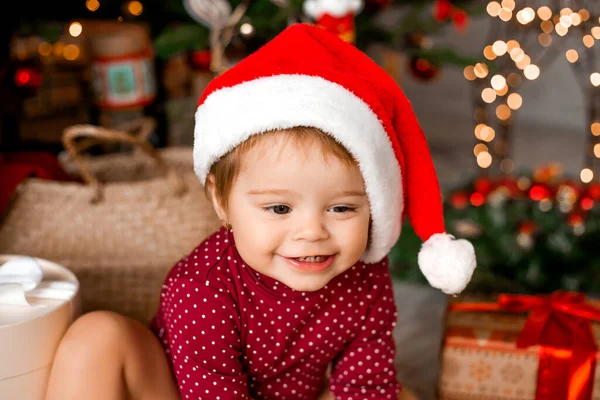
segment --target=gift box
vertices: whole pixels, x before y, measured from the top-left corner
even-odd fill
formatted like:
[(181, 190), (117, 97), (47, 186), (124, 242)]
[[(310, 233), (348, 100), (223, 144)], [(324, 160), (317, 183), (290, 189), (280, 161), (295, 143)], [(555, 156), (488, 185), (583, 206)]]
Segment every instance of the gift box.
[(500, 295), (490, 303), (461, 297), (449, 302), (445, 323), (438, 390), (439, 400), (600, 400), (600, 370), (597, 366), (598, 350), (600, 343), (600, 301), (590, 299), (579, 293), (558, 292), (542, 296)]
[[(42, 259), (12, 255), (0, 255), (0, 399), (37, 400), (44, 400), (52, 362), (61, 339), (69, 326), (80, 314), (79, 284), (75, 275), (67, 269), (55, 263)], [(16, 264), (17, 259), (21, 264)]]

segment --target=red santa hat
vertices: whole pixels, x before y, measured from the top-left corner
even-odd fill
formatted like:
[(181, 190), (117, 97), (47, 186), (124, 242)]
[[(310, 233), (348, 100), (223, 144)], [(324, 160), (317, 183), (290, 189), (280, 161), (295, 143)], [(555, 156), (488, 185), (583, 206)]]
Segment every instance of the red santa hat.
[(213, 163), (252, 135), (274, 130), (303, 126), (315, 127), (332, 136), (355, 157), (363, 177), (370, 204), (372, 222), (369, 247), (361, 259), (368, 263), (378, 262), (386, 256), (399, 238), (404, 217), (408, 216), (414, 230), (423, 242), (418, 258), (420, 269), (431, 285), (449, 294), (460, 293), (470, 280), (476, 265), (473, 245), (463, 239), (458, 240), (445, 232), (440, 188), (426, 140), (410, 103), (392, 78), (364, 53), (325, 30), (306, 24), (296, 24), (287, 28), (271, 41), (210, 83), (200, 99), (196, 115), (194, 151), (194, 168), (203, 184)]

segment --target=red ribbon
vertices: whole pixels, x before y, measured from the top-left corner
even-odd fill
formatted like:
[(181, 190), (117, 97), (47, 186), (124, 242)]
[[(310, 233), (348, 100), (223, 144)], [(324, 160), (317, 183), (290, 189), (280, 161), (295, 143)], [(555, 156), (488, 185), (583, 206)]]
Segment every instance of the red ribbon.
[(585, 303), (586, 297), (579, 293), (558, 291), (550, 295), (538, 296), (504, 294), (499, 296), (497, 303), (454, 303), (450, 305), (450, 311), (501, 311), (519, 313), (530, 312), (516, 343), (517, 348), (525, 348), (539, 344), (540, 354), (536, 400), (564, 399), (569, 400), (591, 400), (597, 353), (598, 349), (592, 333), (590, 321), (600, 321), (600, 309)]

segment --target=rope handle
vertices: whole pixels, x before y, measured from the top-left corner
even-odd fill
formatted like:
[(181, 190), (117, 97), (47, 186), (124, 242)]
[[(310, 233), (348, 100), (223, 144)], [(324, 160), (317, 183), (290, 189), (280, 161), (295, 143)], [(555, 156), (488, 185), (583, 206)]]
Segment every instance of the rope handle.
[[(96, 144), (103, 143), (129, 143), (147, 155), (165, 172), (166, 176), (176, 195), (180, 195), (187, 190), (185, 183), (175, 169), (167, 164), (159, 153), (148, 143), (148, 138), (156, 125), (154, 119), (147, 117), (142, 117), (113, 129), (87, 124), (74, 125), (66, 128), (62, 136), (62, 143), (80, 172), (84, 182), (94, 187), (94, 194), (91, 200), (93, 204), (102, 200), (104, 185), (91, 173), (88, 163), (82, 155), (83, 151)], [(137, 134), (133, 133), (138, 130)]]

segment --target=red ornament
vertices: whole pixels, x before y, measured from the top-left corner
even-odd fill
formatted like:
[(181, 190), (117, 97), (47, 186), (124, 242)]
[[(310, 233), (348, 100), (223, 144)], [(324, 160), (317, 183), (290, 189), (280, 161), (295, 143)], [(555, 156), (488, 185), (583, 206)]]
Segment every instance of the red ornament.
[(481, 193), (476, 192), (471, 194), (470, 199), (471, 204), (476, 207), (480, 206), (484, 204), (485, 198)]
[(425, 82), (431, 81), (439, 75), (440, 70), (438, 66), (432, 63), (425, 59), (416, 57), (410, 61), (409, 70), (414, 77), (418, 80)]
[(534, 233), (537, 229), (537, 225), (532, 221), (527, 220), (522, 222), (519, 227), (519, 233), (530, 235)]
[(567, 220), (568, 224), (572, 226), (573, 227), (578, 226), (584, 223), (585, 217), (583, 213), (579, 212), (573, 212), (568, 216)]
[(469, 201), (469, 197), (467, 193), (462, 191), (458, 192), (456, 192), (452, 194), (450, 198), (450, 202), (453, 207), (457, 209), (463, 209), (468, 205)]
[(446, 21), (451, 19), (456, 30), (459, 31), (464, 31), (468, 24), (468, 15), (464, 10), (459, 8), (455, 6), (448, 0), (436, 0), (433, 8), (434, 18), (438, 23), (442, 23)]
[(588, 211), (592, 209), (594, 205), (594, 201), (592, 198), (588, 197), (583, 197), (580, 202), (581, 208), (586, 211)]
[(459, 10), (454, 13), (453, 17), (452, 17), (455, 29), (458, 31), (464, 32), (466, 29), (468, 25), (468, 21), (469, 21), (467, 13), (463, 10)]
[(192, 66), (195, 70), (202, 71), (210, 71), (211, 57), (211, 51), (208, 49), (204, 50), (192, 51), (190, 58)]
[(490, 192), (492, 188), (492, 184), (489, 178), (483, 177), (477, 179), (474, 183), (474, 189), (485, 196)]
[(42, 78), (40, 71), (27, 67), (21, 67), (16, 70), (14, 79), (17, 86), (37, 89), (41, 86)]
[(535, 201), (539, 201), (547, 199), (551, 196), (551, 192), (548, 186), (547, 185), (539, 184), (535, 184), (530, 188), (529, 193), (529, 197), (533, 200)]
[(499, 179), (495, 183), (495, 188), (504, 188), (509, 192), (512, 197), (518, 197), (522, 192), (518, 184), (516, 179), (512, 177), (504, 177)]
[(437, 22), (441, 23), (452, 17), (452, 5), (449, 0), (436, 0), (434, 7), (434, 17)]
[(591, 183), (591, 184), (587, 186), (585, 191), (588, 196), (593, 200), (600, 201), (600, 183)]

